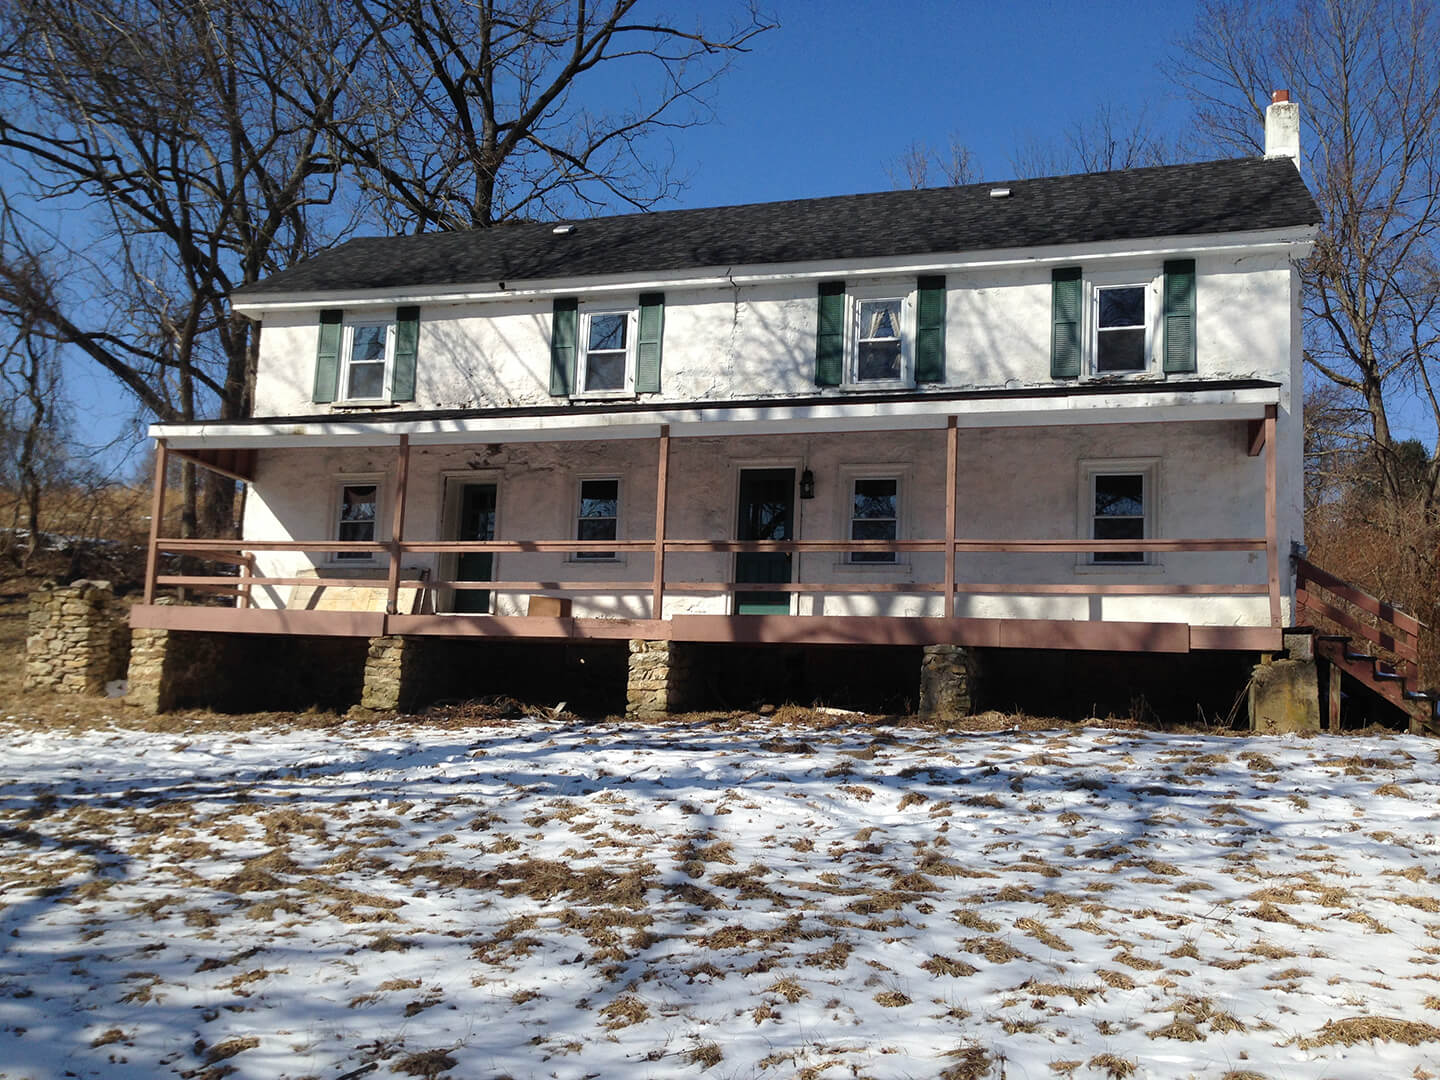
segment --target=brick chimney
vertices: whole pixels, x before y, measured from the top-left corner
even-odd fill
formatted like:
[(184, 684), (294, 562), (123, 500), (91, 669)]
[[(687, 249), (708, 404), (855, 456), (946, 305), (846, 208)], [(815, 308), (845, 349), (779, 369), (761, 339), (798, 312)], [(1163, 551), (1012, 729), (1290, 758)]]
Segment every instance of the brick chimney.
[(1300, 139), (1299, 106), (1290, 100), (1290, 91), (1281, 89), (1272, 92), (1272, 101), (1265, 113), (1265, 158), (1290, 157), (1298, 168), (1300, 161)]

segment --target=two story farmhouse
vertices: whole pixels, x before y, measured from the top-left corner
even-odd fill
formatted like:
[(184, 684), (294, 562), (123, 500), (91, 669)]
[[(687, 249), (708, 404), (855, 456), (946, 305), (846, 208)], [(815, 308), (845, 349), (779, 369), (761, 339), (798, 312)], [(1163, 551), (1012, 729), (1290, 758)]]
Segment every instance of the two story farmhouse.
[[(1164, 653), (1275, 651), (1294, 613), (1290, 552), (1302, 539), (1301, 348), (1297, 262), (1309, 252), (1319, 214), (1298, 173), (1294, 104), (1273, 105), (1271, 153), (1257, 158), (965, 186), (498, 227), (474, 232), (354, 240), (233, 295), (234, 309), (263, 326), (252, 419), (154, 426), (161, 462), (178, 455), (246, 482), (242, 541), (154, 539), (148, 595), (131, 620), (177, 649), (187, 635), (279, 638), (288, 656), (311, 642), (335, 669), (374, 705), (413, 702), (493, 645), (514, 663), (518, 644), (609, 643), (637, 714), (679, 706), (702, 682), (691, 646), (850, 646), (846, 665), (865, 665), (865, 647), (904, 647), (959, 672), (967, 649), (1029, 649)], [(239, 577), (158, 575), (159, 551), (198, 553), (239, 566)], [(156, 604), (156, 585), (229, 590), (234, 607)]]

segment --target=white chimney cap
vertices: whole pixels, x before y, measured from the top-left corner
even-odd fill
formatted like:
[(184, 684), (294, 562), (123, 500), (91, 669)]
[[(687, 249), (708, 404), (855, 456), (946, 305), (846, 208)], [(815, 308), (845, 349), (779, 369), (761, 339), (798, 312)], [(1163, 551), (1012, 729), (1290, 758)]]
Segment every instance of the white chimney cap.
[(1272, 100), (1265, 113), (1265, 158), (1290, 157), (1299, 168), (1300, 159), (1300, 128), (1299, 105), (1291, 100), (1289, 90), (1279, 89), (1272, 92)]

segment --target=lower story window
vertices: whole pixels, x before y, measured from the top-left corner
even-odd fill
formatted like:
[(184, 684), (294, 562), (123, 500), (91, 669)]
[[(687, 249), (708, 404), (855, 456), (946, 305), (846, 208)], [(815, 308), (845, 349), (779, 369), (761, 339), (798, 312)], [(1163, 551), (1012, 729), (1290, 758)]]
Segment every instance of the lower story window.
[[(850, 520), (850, 539), (895, 541), (898, 537), (898, 512), (899, 482), (896, 477), (884, 478), (856, 478), (853, 484)], [(853, 551), (848, 554), (850, 563), (876, 563), (893, 564), (898, 560), (895, 551)]]
[[(376, 526), (378, 506), (378, 484), (342, 484), (340, 492), (335, 538), (342, 541), (374, 541), (376, 537)], [(344, 551), (333, 554), (336, 561), (356, 561), (373, 562), (376, 553), (365, 551)]]
[[(1095, 473), (1092, 479), (1092, 539), (1115, 540), (1146, 539), (1146, 486), (1144, 473)], [(1139, 551), (1101, 551), (1091, 553), (1091, 562), (1095, 564), (1140, 564), (1147, 562), (1146, 553)]]
[[(618, 539), (619, 479), (609, 478), (605, 479), (584, 479), (580, 483), (576, 538), (583, 541), (612, 541)], [(576, 560), (612, 560), (616, 558), (615, 551), (584, 551), (576, 554)]]

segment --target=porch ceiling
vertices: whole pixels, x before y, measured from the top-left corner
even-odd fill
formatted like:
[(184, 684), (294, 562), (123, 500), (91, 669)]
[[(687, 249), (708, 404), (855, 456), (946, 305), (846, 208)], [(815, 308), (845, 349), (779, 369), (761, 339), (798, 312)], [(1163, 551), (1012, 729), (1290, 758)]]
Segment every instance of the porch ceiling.
[(407, 434), (412, 445), (636, 439), (655, 439), (664, 425), (675, 438), (770, 434), (944, 429), (953, 415), (961, 428), (1058, 426), (1127, 423), (1261, 420), (1279, 400), (1279, 384), (1250, 380), (1224, 382), (1093, 384), (994, 391), (963, 391), (884, 396), (872, 395), (734, 402), (574, 405), (522, 409), (332, 414), (316, 416), (152, 425), (149, 433), (177, 450), (396, 445)]

